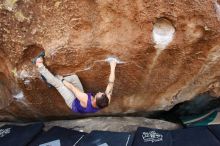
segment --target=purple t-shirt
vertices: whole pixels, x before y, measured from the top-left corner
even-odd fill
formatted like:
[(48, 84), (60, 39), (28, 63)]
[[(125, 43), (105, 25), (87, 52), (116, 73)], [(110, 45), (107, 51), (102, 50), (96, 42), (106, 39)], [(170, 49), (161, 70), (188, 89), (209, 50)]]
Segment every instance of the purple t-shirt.
[(92, 95), (91, 93), (86, 94), (88, 95), (87, 107), (85, 108), (81, 106), (80, 102), (77, 98), (73, 101), (72, 106), (72, 110), (77, 113), (94, 113), (100, 110), (98, 108), (94, 108), (92, 105), (91, 99)]

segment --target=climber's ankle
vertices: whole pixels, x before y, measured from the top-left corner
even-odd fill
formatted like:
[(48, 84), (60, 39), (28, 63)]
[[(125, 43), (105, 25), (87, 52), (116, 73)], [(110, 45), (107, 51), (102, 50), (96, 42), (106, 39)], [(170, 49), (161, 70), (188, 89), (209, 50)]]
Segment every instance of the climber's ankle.
[(36, 65), (38, 68), (42, 66), (43, 66), (43, 61), (42, 57), (38, 58), (36, 60)]

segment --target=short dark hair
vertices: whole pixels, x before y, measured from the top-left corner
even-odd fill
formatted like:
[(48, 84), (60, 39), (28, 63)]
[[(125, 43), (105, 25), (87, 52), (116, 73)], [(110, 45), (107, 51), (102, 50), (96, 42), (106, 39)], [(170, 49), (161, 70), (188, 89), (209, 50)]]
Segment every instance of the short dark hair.
[(97, 104), (98, 108), (102, 108), (100, 109), (107, 107), (109, 103), (109, 100), (106, 94), (105, 93), (100, 97), (96, 98), (96, 106)]

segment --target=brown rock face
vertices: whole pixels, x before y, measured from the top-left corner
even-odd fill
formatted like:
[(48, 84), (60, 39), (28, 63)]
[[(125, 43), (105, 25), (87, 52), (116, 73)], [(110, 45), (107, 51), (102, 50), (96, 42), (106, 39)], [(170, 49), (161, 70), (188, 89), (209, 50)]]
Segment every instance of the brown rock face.
[(45, 60), (48, 67), (54, 74), (67, 75), (76, 73), (80, 78), (86, 91), (96, 92), (105, 90), (108, 81), (109, 69), (109, 64), (103, 60), (110, 56), (116, 56), (125, 63), (116, 65), (116, 78), (111, 105), (96, 115), (107, 115), (145, 112), (157, 110), (168, 110), (176, 104), (183, 101), (189, 100), (200, 93), (210, 90), (210, 86), (215, 95), (219, 97), (218, 86), (211, 85), (219, 81), (220, 68), (220, 5), (219, 1), (213, 0), (203, 0), (197, 1), (187, 0), (167, 1), (151, 0), (59, 0), (54, 1), (32, 0), (1, 0), (0, 5), (0, 108), (0, 120), (46, 119), (54, 117), (65, 117), (76, 116), (66, 106), (63, 99), (54, 88), (48, 88), (41, 78), (34, 65), (31, 64), (31, 59), (43, 49), (47, 52)]

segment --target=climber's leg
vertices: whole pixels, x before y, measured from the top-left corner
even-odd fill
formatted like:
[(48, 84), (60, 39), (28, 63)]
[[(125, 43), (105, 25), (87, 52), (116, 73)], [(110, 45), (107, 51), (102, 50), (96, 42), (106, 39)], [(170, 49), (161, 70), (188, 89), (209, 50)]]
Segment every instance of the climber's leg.
[(77, 75), (74, 74), (74, 75), (64, 77), (65, 80), (71, 83), (76, 87), (82, 91), (83, 92), (84, 92), (83, 87)]
[(70, 107), (72, 110), (72, 103), (76, 97), (75, 97), (74, 93), (70, 91), (67, 87), (65, 87), (61, 80), (60, 80), (53, 75), (44, 65), (40, 65), (42, 66), (38, 67), (38, 69), (41, 74), (42, 75), (46, 78), (47, 82), (54, 86), (62, 96), (63, 97), (65, 101), (69, 108)]

